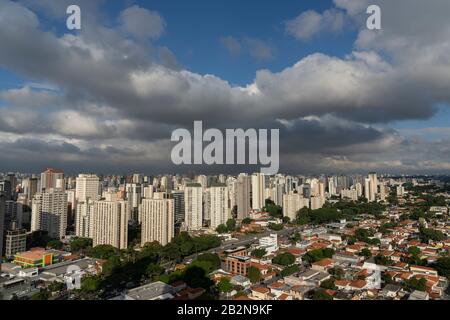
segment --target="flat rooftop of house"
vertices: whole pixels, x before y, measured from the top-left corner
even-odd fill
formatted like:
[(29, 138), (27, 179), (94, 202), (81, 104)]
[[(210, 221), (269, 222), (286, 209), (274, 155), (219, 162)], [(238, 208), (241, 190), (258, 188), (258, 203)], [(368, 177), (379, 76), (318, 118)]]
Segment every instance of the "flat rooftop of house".
[(251, 257), (247, 256), (229, 256), (229, 258), (235, 259), (240, 261), (245, 262), (251, 260)]
[(236, 275), (232, 277), (232, 280), (238, 282), (245, 282), (250, 280), (248, 278), (241, 275)]
[(134, 289), (129, 290), (126, 294), (126, 296), (132, 299), (137, 300), (153, 300), (162, 295), (170, 294), (174, 291), (173, 287), (162, 282), (158, 281), (158, 282), (151, 283)]
[(42, 272), (56, 276), (58, 276), (67, 273), (67, 270), (69, 266), (76, 266), (80, 268), (81, 269), (85, 269), (89, 267), (89, 265), (93, 265), (95, 264), (95, 260), (88, 258), (84, 258), (79, 260), (73, 261), (68, 261), (51, 265), (44, 267)]
[(416, 290), (411, 293), (408, 299), (409, 300), (427, 300), (429, 297), (428, 293)]
[(33, 260), (37, 260), (42, 259), (43, 255), (47, 254), (48, 252), (44, 249), (34, 249), (36, 250), (32, 250), (24, 252), (17, 253), (16, 256), (19, 256), (23, 258)]
[(307, 279), (312, 277), (320, 273), (319, 272), (319, 271), (311, 269), (307, 269), (309, 270), (303, 272), (299, 274), (299, 277), (302, 278)]
[(230, 254), (241, 251), (246, 250), (246, 248), (242, 246), (240, 247), (238, 247), (233, 249), (229, 249), (224, 251), (225, 253)]

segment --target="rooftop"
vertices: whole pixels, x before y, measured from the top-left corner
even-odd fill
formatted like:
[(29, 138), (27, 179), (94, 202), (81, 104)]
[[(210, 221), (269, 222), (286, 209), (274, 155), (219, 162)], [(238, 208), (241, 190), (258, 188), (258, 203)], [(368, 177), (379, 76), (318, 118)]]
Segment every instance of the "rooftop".
[(126, 295), (128, 299), (135, 300), (159, 300), (159, 297), (162, 296), (173, 293), (174, 289), (173, 287), (162, 282), (158, 281), (158, 282), (151, 283), (134, 289), (129, 290)]

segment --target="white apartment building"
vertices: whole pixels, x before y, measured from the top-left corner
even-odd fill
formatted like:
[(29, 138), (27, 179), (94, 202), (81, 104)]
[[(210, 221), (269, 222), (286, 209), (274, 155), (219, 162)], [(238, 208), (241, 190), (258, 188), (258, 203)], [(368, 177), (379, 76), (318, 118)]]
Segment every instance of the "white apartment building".
[(36, 231), (40, 230), (47, 231), (49, 236), (53, 238), (61, 238), (65, 236), (67, 227), (67, 194), (61, 189), (51, 189), (47, 192), (36, 194), (32, 202), (32, 212), (31, 231)]
[(86, 201), (77, 203), (76, 217), (75, 222), (75, 232), (76, 236), (86, 238), (93, 238), (93, 219), (94, 205), (94, 201), (89, 199)]
[(96, 201), (94, 204), (93, 216), (92, 221), (93, 225), (92, 232), (93, 246), (102, 245), (111, 245), (120, 249), (127, 249), (128, 227), (128, 220), (130, 207), (127, 201)]
[(154, 190), (155, 192), (154, 187), (155, 186), (149, 185), (151, 186), (144, 187), (143, 193), (144, 197), (144, 198), (148, 199), (152, 199), (153, 198)]
[(230, 217), (230, 211), (228, 206), (229, 198), (228, 190), (225, 184), (218, 186), (214, 186), (210, 188), (210, 212), (211, 228), (216, 229), (220, 224), (225, 224)]
[(99, 199), (100, 191), (100, 184), (99, 179), (97, 175), (89, 174), (80, 174), (76, 179), (76, 201), (86, 201), (87, 199), (91, 199), (95, 201)]
[(316, 197), (311, 197), (310, 202), (311, 200), (311, 210), (316, 210), (322, 208), (325, 203), (325, 197), (318, 196)]
[(403, 186), (400, 185), (396, 187), (396, 195), (399, 197), (403, 197), (405, 194), (405, 190)]
[(252, 194), (252, 209), (255, 210), (262, 210), (265, 205), (265, 177), (263, 174), (259, 173), (254, 173), (252, 176), (251, 180)]
[(295, 220), (296, 218), (297, 212), (304, 207), (309, 208), (309, 199), (301, 197), (303, 196), (301, 195), (296, 193), (293, 193), (289, 194), (283, 195), (283, 216), (288, 217), (289, 217), (291, 221)]
[(192, 231), (201, 230), (203, 223), (203, 211), (202, 213), (203, 205), (203, 189), (201, 185), (197, 183), (186, 184), (185, 191), (185, 195), (184, 199), (185, 203), (185, 224), (188, 231)]
[(141, 245), (144, 245), (156, 241), (163, 245), (167, 244), (174, 238), (174, 199), (143, 199), (142, 203), (139, 209), (140, 211), (140, 218), (142, 227), (141, 236)]
[(278, 249), (278, 243), (277, 234), (270, 234), (269, 236), (265, 237), (259, 239), (259, 244), (258, 248), (264, 248), (267, 252), (267, 254), (270, 254), (277, 251)]
[(341, 190), (341, 198), (344, 199), (349, 199), (353, 201), (357, 201), (358, 199), (358, 194), (357, 190), (351, 189), (343, 189), (345, 190)]

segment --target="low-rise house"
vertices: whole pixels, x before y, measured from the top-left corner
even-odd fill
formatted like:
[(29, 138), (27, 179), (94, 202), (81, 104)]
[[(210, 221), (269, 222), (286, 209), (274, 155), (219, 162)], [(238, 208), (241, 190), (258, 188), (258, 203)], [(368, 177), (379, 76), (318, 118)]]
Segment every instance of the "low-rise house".
[(332, 259), (328, 258), (326, 258), (319, 261), (312, 263), (312, 269), (320, 271), (325, 272), (329, 269), (333, 267), (334, 263)]
[(354, 280), (350, 282), (349, 287), (352, 290), (361, 290), (366, 289), (367, 285), (367, 282), (364, 280)]
[(387, 284), (381, 291), (381, 295), (385, 298), (390, 298), (394, 299), (396, 298), (398, 294), (402, 289), (400, 286), (392, 284)]
[(158, 282), (151, 283), (140, 287), (129, 290), (127, 292), (125, 295), (125, 300), (164, 300), (173, 299), (175, 292), (173, 287), (162, 282), (158, 281)]
[(252, 296), (258, 299), (259, 300), (269, 300), (270, 296), (270, 291), (268, 288), (259, 286), (259, 287), (252, 288), (251, 292)]
[(233, 276), (230, 281), (231, 283), (231, 284), (243, 287), (244, 288), (246, 288), (250, 286), (251, 284), (250, 280), (246, 277), (241, 275), (235, 275), (237, 276)]
[(358, 256), (351, 253), (345, 252), (336, 252), (332, 257), (333, 260), (337, 262), (345, 262), (351, 264), (357, 264), (362, 258)]
[(296, 300), (303, 300), (307, 293), (315, 288), (314, 286), (308, 286), (296, 285), (289, 288), (288, 293), (290, 295)]
[(426, 292), (424, 292), (416, 290), (412, 292), (408, 298), (408, 300), (429, 300), (429, 294)]
[(438, 274), (437, 270), (434, 269), (429, 267), (421, 266), (410, 266), (410, 270), (413, 274), (414, 275), (427, 275), (438, 276)]

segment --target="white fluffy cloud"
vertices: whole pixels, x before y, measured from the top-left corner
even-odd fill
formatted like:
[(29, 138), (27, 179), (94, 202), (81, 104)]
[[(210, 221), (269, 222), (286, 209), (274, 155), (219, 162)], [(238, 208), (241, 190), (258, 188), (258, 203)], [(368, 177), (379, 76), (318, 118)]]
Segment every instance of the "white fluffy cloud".
[(120, 17), (120, 21), (123, 25), (124, 30), (132, 35), (142, 39), (150, 38), (153, 39), (159, 38), (163, 34), (166, 24), (164, 20), (158, 12), (151, 11), (140, 7), (136, 5), (128, 8), (121, 12)]
[(313, 10), (303, 12), (294, 19), (286, 22), (286, 31), (293, 36), (301, 40), (308, 40), (323, 32), (328, 32), (337, 33), (343, 30), (345, 23), (345, 17), (343, 12), (335, 9), (330, 9), (325, 11), (321, 14)]

